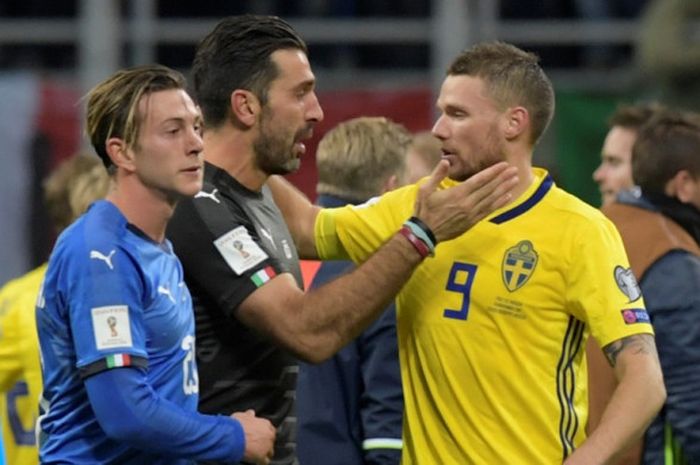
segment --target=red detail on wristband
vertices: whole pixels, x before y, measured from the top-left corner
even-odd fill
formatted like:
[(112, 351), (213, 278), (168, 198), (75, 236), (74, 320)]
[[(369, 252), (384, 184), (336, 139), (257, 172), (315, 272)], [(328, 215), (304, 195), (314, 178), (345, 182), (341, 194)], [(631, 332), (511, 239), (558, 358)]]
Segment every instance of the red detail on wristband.
[(404, 225), (398, 232), (407, 239), (423, 259), (430, 255), (430, 248), (420, 239), (411, 231), (409, 227)]

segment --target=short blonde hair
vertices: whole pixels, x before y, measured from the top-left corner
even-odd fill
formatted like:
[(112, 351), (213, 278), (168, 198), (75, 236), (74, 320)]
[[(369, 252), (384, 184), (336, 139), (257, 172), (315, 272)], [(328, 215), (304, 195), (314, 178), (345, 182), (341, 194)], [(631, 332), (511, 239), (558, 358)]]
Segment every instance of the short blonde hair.
[(138, 107), (142, 97), (155, 92), (173, 89), (186, 89), (185, 77), (179, 72), (161, 65), (148, 65), (120, 70), (93, 88), (87, 96), (86, 131), (95, 150), (111, 174), (114, 170), (113, 164), (106, 150), (106, 141), (114, 136), (123, 139), (128, 147), (133, 148), (138, 139), (142, 115), (139, 114)]
[(63, 161), (52, 173), (48, 175), (43, 184), (45, 205), (54, 226), (58, 232), (62, 231), (83, 213), (84, 213), (92, 202), (105, 196), (109, 185), (109, 177), (99, 158), (93, 154), (81, 152)]
[(539, 64), (539, 58), (534, 54), (507, 43), (498, 41), (478, 44), (463, 51), (457, 56), (448, 69), (447, 75), (465, 75), (482, 79), (495, 103), (502, 109), (512, 106), (521, 106), (527, 109), (530, 117), (530, 142), (534, 147), (546, 130), (554, 115), (555, 99), (554, 90), (551, 82)]
[(408, 130), (403, 126), (383, 117), (360, 117), (341, 123), (324, 135), (319, 144), (316, 157), (318, 173), (317, 193), (322, 194), (329, 194), (355, 201), (364, 201), (381, 193), (384, 182), (394, 174), (401, 180), (404, 176), (406, 153), (412, 139)]

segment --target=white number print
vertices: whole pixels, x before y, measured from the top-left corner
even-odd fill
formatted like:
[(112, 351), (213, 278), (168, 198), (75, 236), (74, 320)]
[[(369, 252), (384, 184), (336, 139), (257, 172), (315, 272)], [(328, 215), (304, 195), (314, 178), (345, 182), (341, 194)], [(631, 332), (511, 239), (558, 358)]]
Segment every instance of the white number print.
[(193, 335), (188, 335), (182, 340), (181, 348), (187, 352), (183, 360), (183, 390), (186, 395), (198, 394), (199, 390), (198, 385), (198, 375), (195, 362), (195, 339)]

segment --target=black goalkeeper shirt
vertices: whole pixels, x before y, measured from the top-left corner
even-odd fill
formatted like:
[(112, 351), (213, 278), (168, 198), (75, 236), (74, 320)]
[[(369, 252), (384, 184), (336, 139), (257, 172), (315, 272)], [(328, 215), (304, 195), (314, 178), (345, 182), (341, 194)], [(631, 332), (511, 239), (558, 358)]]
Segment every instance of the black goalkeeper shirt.
[(292, 464), (295, 460), (295, 428), (294, 393), (298, 369), (296, 361), (290, 354), (239, 321), (236, 316), (236, 309), (241, 302), (274, 275), (286, 272), (292, 273), (301, 289), (303, 284), (297, 253), (287, 227), (266, 186), (259, 192), (250, 191), (224, 171), (210, 164), (205, 164), (203, 190), (193, 198), (180, 201), (168, 226), (167, 235), (184, 267), (186, 281), (193, 298), (196, 328), (196, 348), (200, 390), (199, 410), (204, 413), (229, 415), (233, 412), (254, 409), (258, 415), (269, 419), (277, 428), (274, 464)]

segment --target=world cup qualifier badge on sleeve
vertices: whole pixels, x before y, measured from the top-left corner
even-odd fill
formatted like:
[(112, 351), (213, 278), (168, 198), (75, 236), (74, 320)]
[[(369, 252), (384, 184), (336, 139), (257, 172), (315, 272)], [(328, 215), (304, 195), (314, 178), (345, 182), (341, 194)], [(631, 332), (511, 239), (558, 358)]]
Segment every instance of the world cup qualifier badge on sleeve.
[(268, 256), (253, 239), (244, 226), (240, 226), (223, 235), (213, 242), (226, 262), (237, 275), (241, 275), (245, 272), (268, 258)]
[(617, 265), (614, 270), (614, 278), (618, 287), (622, 293), (626, 295), (630, 303), (638, 300), (641, 296), (641, 290), (634, 275), (630, 269)]

